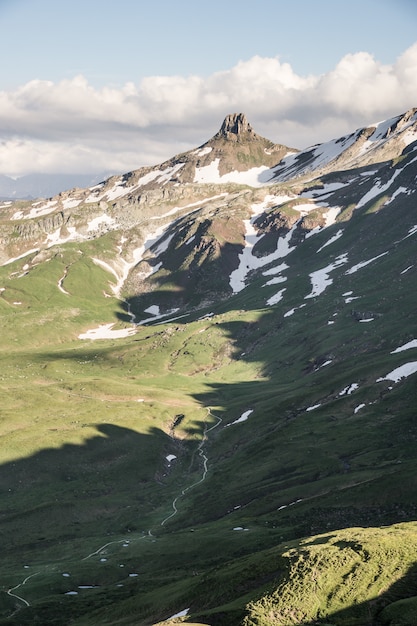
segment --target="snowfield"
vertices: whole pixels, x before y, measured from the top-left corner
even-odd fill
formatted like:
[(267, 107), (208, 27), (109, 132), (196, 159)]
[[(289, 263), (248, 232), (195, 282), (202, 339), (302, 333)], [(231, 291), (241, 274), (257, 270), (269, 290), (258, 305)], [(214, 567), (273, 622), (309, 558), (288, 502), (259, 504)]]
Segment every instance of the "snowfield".
[(229, 281), (231, 288), (235, 294), (245, 288), (247, 275), (252, 271), (260, 268), (286, 255), (289, 251), (288, 241), (290, 237), (283, 238), (279, 238), (277, 248), (275, 252), (269, 255), (262, 257), (257, 257), (253, 255), (253, 248), (256, 244), (263, 236), (263, 234), (259, 235), (253, 225), (256, 219), (266, 208), (273, 201), (279, 205), (287, 201), (291, 197), (287, 196), (273, 196), (271, 195), (266, 197), (262, 203), (252, 205), (251, 209), (253, 216), (251, 219), (244, 221), (245, 229), (245, 246), (242, 252), (239, 256), (239, 267), (230, 274)]
[(245, 172), (234, 171), (221, 176), (219, 172), (219, 167), (220, 159), (218, 158), (212, 161), (209, 165), (197, 168), (195, 171), (194, 183), (215, 183), (219, 184), (232, 183), (247, 185), (253, 187), (260, 187), (268, 183), (272, 176), (272, 170), (265, 166), (253, 168)]

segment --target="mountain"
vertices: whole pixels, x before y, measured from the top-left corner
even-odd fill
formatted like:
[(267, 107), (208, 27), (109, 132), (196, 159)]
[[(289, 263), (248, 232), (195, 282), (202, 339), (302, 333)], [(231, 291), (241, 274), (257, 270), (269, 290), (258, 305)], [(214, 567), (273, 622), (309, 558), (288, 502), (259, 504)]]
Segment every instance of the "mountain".
[(158, 165), (111, 177), (89, 188), (65, 190), (46, 200), (6, 202), (0, 204), (1, 432), (3, 443), (0, 470), (2, 539), (0, 624), (143, 625), (184, 622), (223, 626), (322, 625), (345, 626), (409, 626), (417, 624), (416, 386), (417, 374), (416, 276), (417, 108), (334, 140), (299, 151), (259, 137), (241, 112), (227, 116), (217, 134), (201, 146)]
[(32, 199), (50, 197), (64, 190), (76, 187), (84, 187), (93, 185), (107, 178), (110, 174), (107, 172), (99, 175), (73, 174), (32, 174), (23, 176), (16, 178), (12, 178), (4, 175), (0, 175), (0, 200)]

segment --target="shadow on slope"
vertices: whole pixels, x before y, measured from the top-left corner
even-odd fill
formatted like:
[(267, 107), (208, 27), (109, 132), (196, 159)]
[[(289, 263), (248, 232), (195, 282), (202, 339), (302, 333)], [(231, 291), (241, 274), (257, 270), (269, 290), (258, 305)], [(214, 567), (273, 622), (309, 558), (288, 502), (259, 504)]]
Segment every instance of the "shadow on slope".
[[(414, 626), (417, 622), (417, 564), (410, 566), (407, 572), (401, 579), (394, 583), (385, 591), (373, 599), (350, 607), (334, 613), (325, 620), (329, 626), (351, 626), (365, 624), (369, 624), (373, 626)], [(317, 621), (313, 621), (307, 626), (317, 625)]]
[(97, 542), (97, 537), (147, 529), (141, 527), (143, 515), (158, 506), (164, 488), (157, 476), (167, 470), (163, 451), (168, 439), (166, 433), (152, 427), (146, 435), (114, 424), (101, 424), (96, 426), (97, 436), (87, 436), (83, 445), (65, 444), (53, 449), (44, 449), (29, 457), (0, 465), (0, 488), (3, 500), (2, 515), (2, 537), (8, 554), (22, 558), (26, 551), (53, 552), (58, 557), (62, 540), (80, 542), (80, 549), (86, 539)]
[[(305, 241), (286, 257), (287, 279), (282, 285), (264, 287), (267, 280), (260, 275), (245, 290), (223, 302), (212, 302), (209, 308), (178, 317), (173, 323), (178, 329), (200, 315), (201, 333), (212, 324), (220, 328), (229, 347), (230, 363), (218, 363), (223, 376), (205, 371), (207, 392), (196, 396), (201, 405), (216, 407), (227, 427), (215, 431), (211, 448), (212, 468), (203, 489), (190, 495), (189, 503), (172, 523), (175, 528), (187, 519), (190, 524), (224, 517), (236, 506), (240, 511), (235, 517), (254, 519), (264, 516), (263, 523), (281, 527), (292, 536), (357, 524), (372, 525), (414, 518), (416, 514), (413, 443), (417, 435), (413, 408), (414, 384), (411, 378), (389, 391), (388, 384), (375, 381), (398, 363), (389, 353), (400, 344), (413, 333), (415, 299), (411, 288), (412, 274), (403, 272), (415, 263), (411, 239), (404, 243), (413, 222), (413, 200), (405, 198), (389, 205), (373, 212), (367, 204), (346, 221), (342, 221)], [(341, 253), (348, 255), (346, 264), (334, 271), (325, 292), (309, 300), (305, 297), (311, 289), (308, 273), (329, 265)], [(286, 288), (282, 300), (272, 307), (265, 308), (266, 299), (281, 288)], [(324, 252), (318, 252), (340, 228), (344, 235)], [(248, 411), (252, 412), (244, 423), (232, 424)], [(351, 305), (346, 294), (354, 295), (360, 304)], [(369, 318), (372, 324), (360, 324), (363, 318)], [(137, 294), (134, 299), (137, 306), (142, 296)], [(210, 273), (210, 261), (204, 272)], [(286, 509), (297, 501), (297, 507)]]

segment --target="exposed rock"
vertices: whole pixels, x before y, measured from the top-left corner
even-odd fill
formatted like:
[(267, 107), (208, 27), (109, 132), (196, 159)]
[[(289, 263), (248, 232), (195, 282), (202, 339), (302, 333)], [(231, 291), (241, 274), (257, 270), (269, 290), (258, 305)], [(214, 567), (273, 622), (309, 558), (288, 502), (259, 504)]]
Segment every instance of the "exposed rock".
[(225, 120), (224, 120), (218, 135), (230, 140), (235, 141), (256, 137), (256, 135), (253, 130), (246, 117), (243, 113), (234, 113), (226, 116)]
[(33, 239), (45, 234), (51, 233), (66, 224), (71, 217), (62, 211), (58, 211), (58, 212), (45, 216), (37, 220), (32, 220), (15, 224), (15, 231), (22, 239), (27, 240)]

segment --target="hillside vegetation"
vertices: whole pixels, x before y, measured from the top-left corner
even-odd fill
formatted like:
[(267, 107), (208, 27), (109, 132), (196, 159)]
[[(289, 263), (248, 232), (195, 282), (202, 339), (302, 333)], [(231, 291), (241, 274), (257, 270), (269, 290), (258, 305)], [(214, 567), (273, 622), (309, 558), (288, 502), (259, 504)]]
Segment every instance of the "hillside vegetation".
[(0, 625), (147, 626), (182, 622), (212, 626), (415, 626), (417, 619), (416, 381), (417, 373), (416, 216), (417, 136), (414, 110), (382, 124), (298, 153), (259, 138), (241, 116), (227, 118), (218, 135), (201, 147), (156, 168), (147, 168), (45, 201), (1, 205), (0, 313), (2, 334), (0, 381), (1, 495)]

